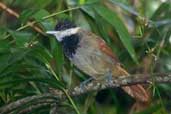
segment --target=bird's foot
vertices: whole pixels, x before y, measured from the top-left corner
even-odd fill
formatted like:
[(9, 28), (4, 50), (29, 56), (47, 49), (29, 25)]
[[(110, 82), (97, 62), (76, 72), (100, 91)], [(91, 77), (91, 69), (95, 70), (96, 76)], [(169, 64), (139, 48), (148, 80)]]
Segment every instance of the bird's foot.
[(112, 75), (107, 75), (106, 77), (106, 81), (105, 79), (106, 83), (112, 82), (110, 81), (113, 80)]
[(80, 88), (83, 88), (93, 80), (94, 80), (92, 77), (88, 79), (82, 82), (81, 81)]
[(109, 72), (105, 75), (105, 82), (108, 83), (112, 80), (113, 76), (112, 78), (112, 74), (113, 73)]

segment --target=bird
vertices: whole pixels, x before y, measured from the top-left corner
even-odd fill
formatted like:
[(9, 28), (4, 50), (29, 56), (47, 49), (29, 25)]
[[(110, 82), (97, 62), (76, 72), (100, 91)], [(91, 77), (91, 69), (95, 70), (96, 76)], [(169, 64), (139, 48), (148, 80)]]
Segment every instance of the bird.
[[(122, 66), (117, 57), (112, 51), (112, 50), (103, 39), (99, 36), (95, 34), (76, 25), (73, 21), (66, 19), (64, 20), (60, 20), (55, 27), (55, 30), (45, 32), (48, 34), (54, 35), (58, 41), (59, 42), (61, 43), (65, 56), (79, 69), (86, 74), (95, 80), (104, 80), (108, 76), (116, 77), (121, 76), (128, 76), (129, 74)], [(144, 89), (142, 85), (138, 84), (136, 85), (126, 86), (122, 87), (122, 89), (137, 101), (144, 102), (148, 102), (149, 98), (149, 96), (145, 89)]]

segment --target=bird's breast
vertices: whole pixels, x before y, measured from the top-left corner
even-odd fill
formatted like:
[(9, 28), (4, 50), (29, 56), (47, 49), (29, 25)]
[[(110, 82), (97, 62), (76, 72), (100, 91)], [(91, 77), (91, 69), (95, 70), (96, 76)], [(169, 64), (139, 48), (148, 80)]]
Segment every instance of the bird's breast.
[(103, 76), (107, 73), (111, 71), (113, 64), (112, 59), (107, 56), (100, 51), (96, 45), (98, 44), (93, 44), (92, 42), (88, 41), (81, 41), (80, 43), (80, 47), (77, 48), (76, 52), (72, 58), (70, 58), (70, 59), (75, 66), (76, 66), (85, 73), (95, 78), (99, 78), (99, 76)]

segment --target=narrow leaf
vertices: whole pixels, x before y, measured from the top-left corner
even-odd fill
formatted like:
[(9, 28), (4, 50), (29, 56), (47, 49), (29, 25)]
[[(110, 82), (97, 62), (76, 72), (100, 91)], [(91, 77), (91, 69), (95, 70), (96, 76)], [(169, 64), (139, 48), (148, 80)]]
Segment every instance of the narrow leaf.
[(134, 61), (134, 62), (138, 63), (137, 57), (136, 56), (135, 51), (131, 42), (131, 36), (129, 34), (127, 29), (121, 20), (117, 15), (116, 13), (104, 7), (104, 6), (97, 5), (94, 7), (96, 12), (109, 23), (114, 27), (118, 34), (121, 41), (127, 50)]

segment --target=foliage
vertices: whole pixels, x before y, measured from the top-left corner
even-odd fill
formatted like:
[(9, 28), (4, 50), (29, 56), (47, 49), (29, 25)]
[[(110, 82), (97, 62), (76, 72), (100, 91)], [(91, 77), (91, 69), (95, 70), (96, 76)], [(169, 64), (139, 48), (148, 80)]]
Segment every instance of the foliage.
[[(144, 0), (140, 1), (134, 0), (54, 0), (24, 0), (2, 0), (1, 2), (9, 8), (4, 8), (0, 5), (0, 55), (0, 106), (2, 107), (7, 104), (25, 97), (35, 95), (40, 95), (48, 92), (52, 89), (59, 89), (65, 92), (66, 89), (70, 89), (77, 85), (88, 77), (69, 62), (63, 54), (60, 44), (51, 36), (44, 34), (48, 30), (53, 30), (57, 21), (64, 18), (69, 18), (75, 21), (78, 26), (93, 32), (102, 37), (112, 49), (126, 69), (133, 74), (137, 73), (142, 74), (165, 73), (171, 71), (171, 5), (169, 1), (165, 0)], [(60, 114), (64, 113), (67, 114), (77, 113), (86, 114), (126, 114), (134, 101), (128, 95), (118, 88), (101, 91), (97, 93), (92, 93), (74, 98), (67, 96), (68, 100), (61, 102), (57, 107)], [(148, 87), (152, 92), (152, 105), (148, 108), (139, 113), (143, 114), (147, 114), (151, 113), (158, 114), (169, 112), (171, 111), (170, 107), (171, 103), (170, 100), (171, 84), (158, 84), (154, 83)], [(40, 114), (53, 113), (53, 104), (57, 102), (55, 100), (49, 101), (45, 100), (44, 103), (47, 103), (47, 105), (36, 108), (28, 112), (28, 114)], [(40, 103), (40, 101), (33, 100), (13, 110), (12, 114), (21, 113), (21, 111), (34, 104)]]

